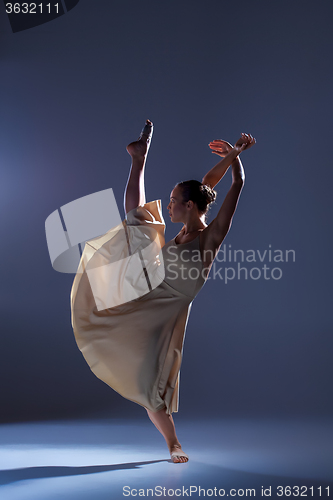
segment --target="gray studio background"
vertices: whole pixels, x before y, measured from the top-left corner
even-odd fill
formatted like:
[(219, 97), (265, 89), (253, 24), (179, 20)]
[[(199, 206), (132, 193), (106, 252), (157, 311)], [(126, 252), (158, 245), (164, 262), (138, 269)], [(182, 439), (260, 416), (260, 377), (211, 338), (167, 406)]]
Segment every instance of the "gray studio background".
[[(231, 230), (224, 243), (234, 249), (295, 250), (296, 262), (278, 263), (284, 274), (280, 280), (248, 279), (225, 282), (218, 278), (209, 280), (193, 303), (187, 330), (181, 376), (180, 414), (216, 416), (327, 416), (332, 415), (332, 339), (330, 187), (332, 177), (330, 150), (332, 139), (332, 2), (198, 1), (145, 2), (98, 0), (81, 0), (76, 7), (62, 17), (44, 25), (13, 34), (2, 3), (0, 7), (1, 33), (1, 201), (1, 420), (5, 422), (36, 419), (99, 416), (144, 416), (144, 409), (120, 397), (92, 374), (76, 345), (71, 327), (69, 296), (74, 275), (59, 274), (52, 269), (46, 244), (44, 223), (49, 214), (61, 206), (83, 196), (112, 187), (123, 218), (123, 193), (130, 165), (126, 144), (136, 139), (147, 117), (154, 122), (155, 130), (146, 170), (146, 200), (161, 199), (167, 227), (166, 240), (172, 239), (182, 226), (170, 222), (166, 208), (172, 188), (179, 180), (200, 179), (219, 159), (211, 154), (207, 144), (218, 137), (235, 143), (241, 132), (249, 132), (257, 138), (257, 145), (242, 155), (247, 180)], [(215, 216), (232, 179), (229, 172), (218, 187), (218, 201), (208, 220)], [(262, 268), (263, 263), (246, 265)]]

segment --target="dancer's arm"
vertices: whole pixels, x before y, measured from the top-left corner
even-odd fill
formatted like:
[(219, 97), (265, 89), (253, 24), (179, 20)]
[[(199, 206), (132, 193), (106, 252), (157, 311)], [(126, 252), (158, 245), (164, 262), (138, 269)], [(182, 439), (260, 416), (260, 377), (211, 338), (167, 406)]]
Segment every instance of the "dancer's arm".
[[(222, 140), (215, 140), (208, 144), (213, 153), (224, 158), (219, 162), (204, 176), (201, 183), (209, 186), (213, 189), (220, 181), (227, 171), (232, 163), (239, 153), (236, 153), (236, 151), (232, 145), (226, 141)], [(242, 133), (240, 139), (236, 142), (235, 148), (244, 144), (243, 149), (247, 149), (252, 146), (248, 143), (250, 135)]]
[(231, 144), (226, 141), (220, 140), (215, 140), (210, 143), (209, 146), (211, 148), (212, 152), (224, 158), (216, 164), (202, 179), (202, 183), (211, 187), (212, 189), (218, 184), (229, 168), (229, 167), (237, 156), (238, 152), (233, 148)]
[[(232, 159), (231, 165), (232, 167), (232, 184), (216, 217), (207, 227), (203, 232), (204, 250), (210, 250), (216, 252), (227, 234), (231, 226), (232, 220), (245, 179), (245, 175), (242, 163), (239, 157), (239, 154), (246, 149), (254, 145), (256, 141), (250, 134), (242, 134), (242, 136), (237, 142), (232, 150), (226, 156), (224, 160), (228, 160), (224, 164), (225, 166)], [(223, 166), (223, 160), (219, 163)]]
[(215, 247), (220, 246), (231, 226), (233, 216), (236, 209), (240, 194), (242, 190), (245, 180), (245, 175), (242, 163), (238, 155), (232, 163), (232, 184), (215, 219), (212, 221), (210, 231), (210, 236), (213, 240)]

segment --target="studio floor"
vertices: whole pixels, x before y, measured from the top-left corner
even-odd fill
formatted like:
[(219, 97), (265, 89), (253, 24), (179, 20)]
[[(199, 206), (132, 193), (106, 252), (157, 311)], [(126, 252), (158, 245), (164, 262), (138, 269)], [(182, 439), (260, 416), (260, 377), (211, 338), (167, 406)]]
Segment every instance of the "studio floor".
[(184, 450), (190, 455), (190, 461), (185, 464), (172, 464), (163, 439), (148, 420), (124, 421), (107, 419), (0, 425), (0, 500), (116, 500), (126, 498), (197, 498), (246, 497), (293, 498), (298, 496), (308, 498), (333, 498), (333, 422), (326, 419), (309, 420), (291, 419), (268, 420), (242, 419), (198, 420), (187, 422), (176, 417), (177, 434)]

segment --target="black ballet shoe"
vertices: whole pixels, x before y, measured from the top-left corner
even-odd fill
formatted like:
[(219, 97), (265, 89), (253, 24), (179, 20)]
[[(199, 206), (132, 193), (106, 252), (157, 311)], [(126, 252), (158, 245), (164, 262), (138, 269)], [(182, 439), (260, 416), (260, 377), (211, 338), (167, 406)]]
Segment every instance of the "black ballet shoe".
[(141, 139), (143, 135), (147, 137), (147, 142), (150, 142), (151, 139), (153, 134), (153, 124), (150, 120), (146, 120), (146, 123), (140, 134), (139, 140)]

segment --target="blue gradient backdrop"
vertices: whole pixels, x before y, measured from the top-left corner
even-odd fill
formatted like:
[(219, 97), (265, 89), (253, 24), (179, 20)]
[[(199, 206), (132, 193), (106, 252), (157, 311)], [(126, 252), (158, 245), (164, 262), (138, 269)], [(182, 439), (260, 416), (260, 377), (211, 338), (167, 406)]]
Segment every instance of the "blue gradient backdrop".
[[(247, 180), (226, 245), (234, 249), (295, 249), (297, 261), (277, 264), (284, 271), (281, 280), (210, 280), (195, 299), (188, 324), (181, 375), (180, 413), (216, 416), (274, 415), (332, 416), (332, 251), (331, 194), (332, 172), (330, 145), (332, 141), (332, 1), (200, 1), (139, 2), (128, 0), (121, 2), (81, 0), (70, 12), (45, 25), (13, 34), (2, 3), (0, 7), (1, 39), (1, 145), (0, 149), (1, 257), (1, 420), (5, 421), (92, 416), (142, 416), (143, 409), (121, 398), (92, 374), (75, 343), (70, 321), (69, 297), (73, 276), (56, 273), (51, 266), (46, 244), (44, 222), (48, 215), (60, 206), (88, 194), (112, 187), (123, 217), (123, 192), (131, 161), (124, 147), (137, 137), (147, 117), (156, 124), (146, 169), (146, 200), (162, 199), (168, 241), (182, 228), (170, 222), (166, 208), (172, 187), (179, 181), (191, 178), (200, 179), (217, 161), (207, 144), (218, 137), (234, 142), (241, 132), (249, 132), (257, 138), (257, 146), (242, 155)], [(227, 175), (218, 187), (218, 203), (212, 210), (209, 221), (215, 216), (232, 179)]]

